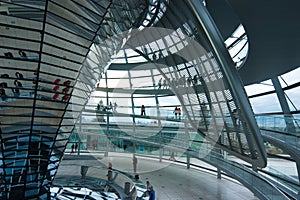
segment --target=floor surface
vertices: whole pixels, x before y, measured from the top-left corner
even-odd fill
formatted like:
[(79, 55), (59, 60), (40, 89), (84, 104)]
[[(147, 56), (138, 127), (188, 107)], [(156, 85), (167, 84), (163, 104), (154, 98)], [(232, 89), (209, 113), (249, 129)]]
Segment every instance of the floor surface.
[[(254, 194), (245, 187), (236, 181), (228, 179), (224, 175), (221, 179), (217, 179), (216, 175), (195, 169), (188, 169), (184, 166), (172, 161), (164, 160), (161, 162), (157, 159), (149, 158), (145, 158), (137, 156), (138, 160), (137, 165), (137, 173), (139, 174), (140, 180), (144, 183), (148, 180), (153, 185), (156, 192), (156, 200), (237, 200), (257, 200), (258, 198), (254, 196)], [(132, 155), (121, 154), (111, 154), (105, 158), (102, 156), (95, 156), (96, 160), (66, 159), (62, 161), (61, 165), (57, 174), (57, 177), (64, 175), (80, 175), (80, 165), (86, 165), (90, 166), (87, 176), (100, 176), (105, 177), (103, 170), (106, 170), (105, 166), (107, 166), (110, 161), (112, 164), (114, 169), (124, 171), (130, 174), (134, 174), (133, 170)], [(98, 168), (102, 165), (102, 169)], [(205, 166), (207, 164), (201, 163)]]

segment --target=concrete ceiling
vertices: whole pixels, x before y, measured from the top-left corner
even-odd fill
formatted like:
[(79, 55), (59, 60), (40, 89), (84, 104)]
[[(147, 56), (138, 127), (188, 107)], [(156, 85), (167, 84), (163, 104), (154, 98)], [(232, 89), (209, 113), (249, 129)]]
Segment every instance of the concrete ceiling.
[(240, 68), (239, 72), (244, 83), (246, 85), (263, 81), (290, 71), (298, 67), (300, 63), (300, 5), (300, 0), (286, 0), (288, 1), (277, 0), (207, 0), (207, 7), (219, 28), (224, 38), (235, 28), (239, 20), (243, 25), (248, 36), (249, 44), (249, 53), (244, 65)]

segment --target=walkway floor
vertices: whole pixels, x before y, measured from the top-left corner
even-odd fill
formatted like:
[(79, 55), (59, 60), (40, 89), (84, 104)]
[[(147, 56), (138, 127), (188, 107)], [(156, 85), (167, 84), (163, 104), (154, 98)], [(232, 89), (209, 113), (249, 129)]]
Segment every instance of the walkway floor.
[[(239, 183), (224, 176), (220, 179), (217, 179), (216, 175), (196, 169), (186, 169), (186, 166), (181, 165), (171, 161), (164, 160), (160, 163), (158, 159), (140, 157), (137, 156), (138, 160), (137, 169), (141, 180), (144, 184), (148, 179), (153, 186), (156, 192), (156, 200), (237, 200), (257, 200), (253, 193)], [(107, 166), (108, 162), (113, 163), (113, 168), (133, 174), (132, 170), (133, 166), (132, 161), (132, 155), (126, 154), (114, 154), (109, 154), (109, 157), (105, 158), (101, 155), (95, 156), (96, 160), (84, 160), (76, 159), (76, 156), (69, 157), (63, 160), (56, 177), (63, 175), (80, 175), (80, 170), (69, 167), (73, 165), (87, 165), (96, 167), (103, 166)], [(87, 175), (99, 174), (98, 168), (94, 171), (90, 168)], [(202, 163), (204, 166), (208, 164)]]
[(165, 168), (152, 172), (142, 174), (142, 179), (146, 179), (150, 181), (153, 185), (157, 193), (157, 200), (215, 200), (219, 199), (226, 200), (251, 200), (258, 199), (246, 188), (240, 184), (229, 180), (224, 179), (217, 179), (215, 175), (211, 175), (194, 169), (187, 170), (185, 167), (172, 164)]

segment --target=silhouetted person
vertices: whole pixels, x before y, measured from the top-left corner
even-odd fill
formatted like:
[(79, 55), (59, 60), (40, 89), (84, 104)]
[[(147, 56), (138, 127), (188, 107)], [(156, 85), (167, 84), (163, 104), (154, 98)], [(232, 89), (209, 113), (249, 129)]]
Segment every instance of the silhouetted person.
[(175, 115), (175, 119), (177, 119), (178, 111), (178, 107), (176, 106), (173, 112)]
[(1, 82), (0, 85), (1, 88), (7, 88), (8, 86), (7, 82)]
[(168, 77), (166, 83), (167, 87), (170, 87), (171, 83), (170, 77), (169, 79)]
[(7, 97), (5, 89), (1, 88), (0, 89), (0, 95), (2, 100), (4, 101), (6, 98)]
[(64, 95), (62, 98), (63, 103), (64, 102), (67, 102), (69, 100), (70, 96), (68, 95)]
[(27, 57), (26, 53), (22, 50), (18, 50), (20, 51), (18, 52), (20, 56), (20, 57), (25, 58)]
[(174, 152), (172, 150), (169, 160), (174, 161), (176, 161), (174, 154)]
[(112, 163), (110, 161), (108, 164), (108, 170), (112, 170)]
[(145, 55), (149, 54), (148, 53), (147, 48), (145, 47), (143, 48), (144, 50)]
[(18, 87), (22, 87), (22, 83), (17, 80), (15, 80), (14, 83), (14, 85)]
[(99, 110), (100, 108), (103, 112), (104, 105), (103, 101), (104, 100), (100, 99), (99, 104)]
[(70, 88), (68, 87), (67, 87), (63, 89), (62, 92), (62, 93), (67, 94), (68, 93)]
[(163, 56), (162, 52), (160, 51), (158, 55), (158, 60), (162, 58)]
[(142, 105), (141, 109), (141, 113), (142, 117), (144, 115), (146, 115), (145, 112), (145, 107), (146, 106)]
[(192, 83), (192, 79), (193, 78), (189, 77), (187, 79), (187, 84), (189, 87)]
[(116, 102), (114, 102), (113, 107), (113, 111), (116, 112), (117, 106), (118, 106)]
[(237, 109), (235, 109), (232, 111), (233, 121), (234, 125), (239, 125), (238, 120), (238, 113)]
[(162, 79), (161, 77), (158, 83), (158, 89), (161, 89), (162, 83)]
[(181, 109), (179, 107), (177, 110), (179, 119), (181, 119)]
[(155, 192), (155, 190), (154, 190), (152, 185), (151, 184), (149, 188), (150, 190), (149, 200), (155, 200), (156, 199), (155, 195), (156, 197)]
[(62, 80), (58, 78), (56, 79), (55, 79), (54, 83), (56, 84), (60, 84), (58, 83)]
[(112, 172), (113, 174), (112, 168), (112, 164), (110, 161), (108, 164), (108, 171), (107, 175), (108, 177), (108, 181), (112, 181)]
[(154, 53), (152, 58), (154, 62), (155, 61), (157, 60), (156, 54)]
[(57, 86), (56, 84), (53, 88), (53, 91), (57, 91), (59, 88), (58, 84)]
[(77, 152), (78, 144), (76, 142), (74, 148), (75, 152)]
[(0, 78), (9, 78), (9, 74), (2, 74), (1, 73)]
[(167, 89), (167, 80), (165, 78), (163, 81), (163, 88), (166, 89)]
[(13, 54), (10, 52), (6, 52), (8, 53), (4, 53), (5, 57), (12, 58), (13, 58)]
[(199, 84), (198, 83), (198, 76), (196, 75), (194, 75), (193, 80), (195, 85)]
[(55, 93), (53, 96), (53, 99), (57, 99), (59, 97), (59, 93)]
[(150, 189), (151, 185), (149, 181), (146, 181), (146, 188), (147, 190), (143, 193), (142, 197), (146, 197), (150, 195), (151, 190)]
[(68, 80), (64, 82), (65, 87), (66, 86), (70, 86), (71, 82), (72, 81)]
[(12, 91), (13, 92), (15, 96), (19, 96), (20, 94), (20, 90), (17, 88), (13, 88)]
[(184, 74), (181, 78), (181, 85), (185, 87), (186, 85), (186, 76)]
[(17, 78), (23, 79), (23, 74), (19, 73), (21, 72), (16, 72), (15, 74)]
[(74, 149), (75, 147), (73, 143), (71, 146), (71, 155), (74, 151)]

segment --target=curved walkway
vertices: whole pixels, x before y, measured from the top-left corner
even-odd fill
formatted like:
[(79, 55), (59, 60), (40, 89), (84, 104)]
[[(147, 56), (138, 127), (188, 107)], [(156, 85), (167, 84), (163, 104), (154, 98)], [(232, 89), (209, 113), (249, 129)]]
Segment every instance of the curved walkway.
[[(254, 196), (254, 194), (245, 187), (239, 183), (225, 178), (217, 179), (216, 175), (194, 169), (186, 169), (186, 166), (175, 164), (173, 162), (164, 160), (161, 162), (156, 158), (146, 158), (137, 156), (138, 158), (138, 172), (140, 176), (140, 180), (144, 183), (148, 180), (150, 181), (157, 193), (157, 200), (215, 200), (219, 199), (226, 200), (257, 200), (258, 198)], [(65, 155), (56, 177), (59, 177), (60, 175), (74, 173), (74, 175), (79, 175), (79, 171), (75, 170), (74, 171), (67, 167), (71, 164), (78, 165), (82, 164), (98, 166), (102, 164), (106, 165), (109, 161), (113, 163), (113, 167), (118, 170), (123, 169), (125, 172), (132, 173), (132, 154), (116, 153), (109, 153), (109, 157), (103, 157), (103, 154), (95, 155), (94, 159), (83, 160), (83, 156), (71, 156)], [(199, 165), (206, 166), (208, 165), (199, 161)], [(92, 174), (97, 172), (88, 171)]]
[(187, 170), (184, 166), (180, 166), (172, 164), (167, 167), (159, 170), (142, 174), (142, 180), (149, 180), (152, 184), (157, 193), (157, 200), (214, 200), (218, 199), (227, 200), (253, 200), (258, 199), (246, 188), (240, 184), (223, 178), (217, 180), (216, 175), (212, 175), (195, 169), (191, 169)]

